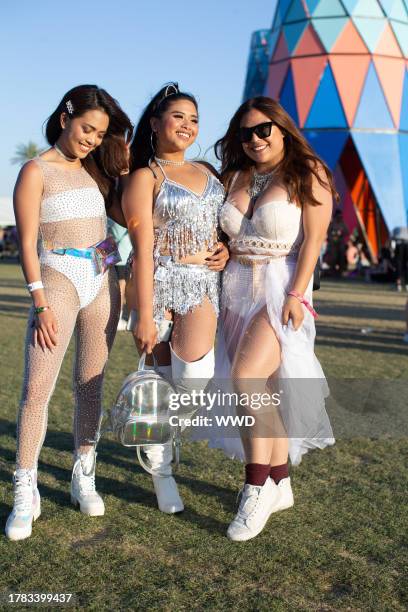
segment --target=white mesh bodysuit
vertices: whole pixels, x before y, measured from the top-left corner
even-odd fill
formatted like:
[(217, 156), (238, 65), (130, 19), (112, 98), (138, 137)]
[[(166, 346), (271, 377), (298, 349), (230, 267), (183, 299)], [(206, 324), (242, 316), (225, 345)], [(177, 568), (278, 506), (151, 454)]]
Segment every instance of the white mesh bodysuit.
[(44, 187), (40, 213), (39, 236), (39, 256), (42, 279), (48, 304), (56, 317), (58, 326), (57, 345), (52, 352), (33, 346), (33, 332), (34, 308), (30, 311), (26, 339), (24, 380), (18, 419), (17, 452), (17, 468), (35, 469), (46, 431), (48, 403), (54, 389), (61, 364), (73, 332), (75, 332), (76, 346), (73, 382), (75, 398), (74, 435), (76, 449), (84, 451), (95, 441), (101, 409), (101, 398), (104, 368), (113, 342), (119, 314), (120, 300), (115, 271), (111, 268), (105, 273), (100, 273), (94, 267), (93, 261), (85, 258), (51, 253), (49, 249), (62, 248), (86, 248), (105, 238), (107, 233), (107, 223), (104, 200), (96, 183), (84, 168), (68, 170), (55, 163), (36, 158), (36, 162), (42, 170)]

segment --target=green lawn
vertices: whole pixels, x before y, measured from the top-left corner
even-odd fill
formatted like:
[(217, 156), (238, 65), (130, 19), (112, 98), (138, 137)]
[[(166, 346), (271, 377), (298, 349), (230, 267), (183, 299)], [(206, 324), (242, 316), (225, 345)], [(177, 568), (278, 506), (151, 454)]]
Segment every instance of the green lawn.
[[(225, 458), (221, 452), (207, 449), (205, 443), (185, 443), (182, 452), (182, 463), (177, 478), (187, 510), (178, 516), (167, 516), (157, 510), (150, 478), (136, 465), (135, 453), (106, 438), (99, 446), (97, 482), (108, 509), (104, 518), (86, 518), (69, 504), (72, 438), (72, 400), (70, 388), (72, 349), (67, 356), (49, 410), (49, 427), (39, 464), (39, 486), (42, 497), (42, 513), (29, 540), (13, 543), (0, 536), (0, 591), (29, 592), (70, 592), (76, 595), (75, 609), (98, 610), (301, 610), (402, 611), (408, 608), (407, 576), (408, 526), (407, 518), (408, 446), (404, 417), (408, 394), (408, 346), (402, 343), (404, 297), (390, 288), (347, 281), (324, 281), (322, 290), (316, 293), (316, 307), (319, 312), (317, 352), (327, 375), (336, 379), (352, 400), (357, 392), (361, 406), (346, 412), (345, 394), (337, 393), (333, 409), (333, 420), (356, 422), (334, 447), (310, 453), (292, 473), (296, 506), (272, 517), (263, 533), (254, 540), (243, 544), (230, 543), (224, 532), (234, 513), (236, 495), (242, 480), (242, 465)], [(18, 267), (0, 264), (2, 361), (0, 469), (3, 483), (0, 509), (2, 529), (12, 502), (12, 476), (15, 448), (15, 419), (21, 384), (25, 319), (29, 302)], [(129, 334), (119, 333), (108, 366), (105, 389), (105, 407), (110, 405), (125, 375), (135, 368), (136, 356)], [(364, 436), (363, 423), (373, 424), (379, 439)], [(385, 389), (398, 389), (392, 407), (387, 405)], [(387, 430), (394, 418), (400, 418), (396, 432)], [(350, 379), (365, 379), (354, 388)], [(369, 333), (362, 333), (361, 328), (373, 328)]]

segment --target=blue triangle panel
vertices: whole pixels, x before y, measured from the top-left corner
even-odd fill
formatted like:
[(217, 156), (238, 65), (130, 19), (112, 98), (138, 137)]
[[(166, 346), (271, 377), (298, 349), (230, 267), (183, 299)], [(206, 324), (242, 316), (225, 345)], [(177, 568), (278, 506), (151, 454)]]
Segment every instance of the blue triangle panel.
[(402, 23), (391, 19), (391, 24), (398, 41), (400, 47), (405, 57), (408, 55), (408, 23)]
[(375, 53), (376, 48), (387, 21), (386, 18), (374, 18), (357, 16), (353, 18), (353, 22), (366, 45), (372, 53)]
[(339, 0), (314, 0), (312, 8), (312, 3), (310, 0), (309, 3), (310, 11), (313, 17), (326, 17), (345, 16), (346, 14)]
[(343, 150), (345, 144), (350, 134), (348, 130), (342, 131), (332, 131), (328, 130), (322, 131), (304, 130), (304, 135), (310, 144), (316, 152), (334, 172), (335, 168)]
[(405, 208), (407, 218), (406, 219), (405, 225), (408, 225), (408, 134), (403, 134), (399, 133), (400, 156), (400, 160), (404, 192)]
[(330, 52), (338, 37), (349, 20), (347, 17), (337, 17), (333, 18), (313, 18), (312, 21), (313, 27), (318, 35), (326, 51)]
[(371, 63), (367, 74), (360, 100), (353, 127), (358, 128), (395, 128), (385, 100), (373, 63)]
[(403, 90), (402, 101), (400, 121), (400, 130), (404, 130), (408, 131), (408, 69), (406, 69), (405, 74), (404, 85)]
[(403, 0), (380, 0), (382, 7), (386, 13), (389, 18), (405, 21), (407, 18), (407, 13), (404, 6)]
[(273, 29), (278, 28), (282, 23), (283, 22), (290, 5), (292, 0), (280, 0), (276, 8), (275, 15), (273, 23)]
[(399, 143), (397, 134), (366, 133), (352, 132), (352, 137), (367, 176), (386, 223), (390, 232), (396, 227), (406, 226), (406, 212), (404, 204), (404, 197), (400, 158)]
[(305, 128), (330, 128), (347, 127), (347, 121), (343, 111), (342, 106), (335, 83), (333, 75), (329, 64), (327, 65), (324, 72), (317, 92), (306, 122)]
[(302, 4), (302, 0), (293, 0), (292, 4), (289, 10), (286, 15), (285, 22), (289, 22), (301, 20), (307, 18), (305, 11)]
[(354, 9), (358, 2), (358, 0), (342, 0), (346, 10), (347, 10), (348, 14), (350, 14), (351, 15)]
[(383, 13), (378, 3), (378, 0), (358, 0), (355, 4), (353, 11), (353, 15), (357, 15), (369, 17), (384, 17)]
[(292, 118), (296, 124), (299, 125), (296, 103), (295, 93), (292, 73), (292, 69), (289, 69), (281, 92), (279, 101), (280, 103)]
[(302, 35), (308, 24), (308, 20), (304, 20), (304, 21), (283, 26), (285, 37), (290, 53), (294, 51)]

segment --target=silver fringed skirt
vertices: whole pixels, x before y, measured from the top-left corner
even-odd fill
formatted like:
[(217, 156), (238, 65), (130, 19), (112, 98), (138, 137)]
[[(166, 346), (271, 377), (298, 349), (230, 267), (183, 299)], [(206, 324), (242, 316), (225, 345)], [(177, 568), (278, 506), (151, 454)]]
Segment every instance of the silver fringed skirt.
[(154, 275), (154, 317), (156, 321), (163, 319), (166, 310), (172, 311), (181, 315), (185, 315), (203, 302), (207, 295), (214, 308), (217, 318), (219, 313), (220, 277), (219, 272), (211, 270), (205, 265), (175, 263), (170, 256), (160, 256)]

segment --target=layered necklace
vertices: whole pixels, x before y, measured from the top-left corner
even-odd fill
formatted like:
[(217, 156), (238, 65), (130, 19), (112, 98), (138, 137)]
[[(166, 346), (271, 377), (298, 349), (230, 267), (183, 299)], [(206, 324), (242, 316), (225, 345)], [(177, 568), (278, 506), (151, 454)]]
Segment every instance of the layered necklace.
[(261, 174), (256, 172), (255, 167), (252, 173), (250, 185), (247, 191), (251, 199), (256, 199), (269, 185), (273, 178), (276, 173), (275, 170), (265, 174)]

